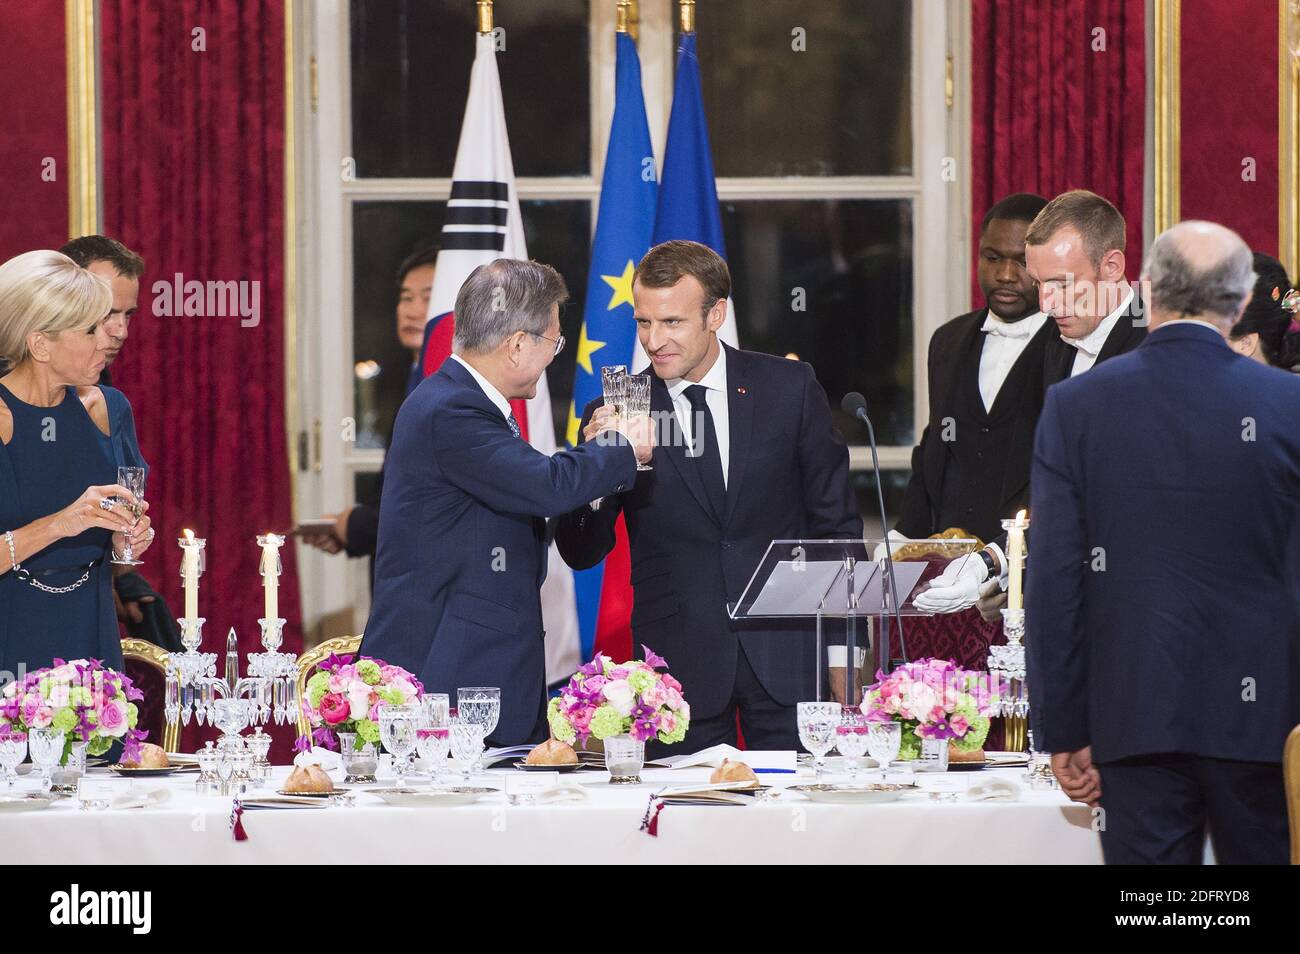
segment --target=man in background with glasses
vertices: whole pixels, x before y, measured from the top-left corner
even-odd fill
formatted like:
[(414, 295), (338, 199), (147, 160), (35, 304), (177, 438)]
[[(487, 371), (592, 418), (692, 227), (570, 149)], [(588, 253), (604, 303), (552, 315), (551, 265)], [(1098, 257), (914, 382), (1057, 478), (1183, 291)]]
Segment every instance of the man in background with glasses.
[(398, 412), (388, 457), (380, 513), (373, 605), (360, 652), (406, 668), (419, 676), (426, 691), (452, 694), (462, 686), (493, 686), (501, 689), (500, 719), (490, 743), (508, 745), (542, 741), (546, 736), (544, 635), (540, 591), (547, 571), (546, 518), (570, 511), (584, 501), (625, 491), (634, 481), (638, 461), (649, 461), (653, 444), (651, 428), (633, 423), (606, 428), (587, 446), (546, 456), (525, 441), (508, 402), (535, 396), (540, 377), (565, 344), (560, 332), (559, 305), (568, 298), (564, 281), (554, 269), (535, 262), (499, 259), (475, 269), (457, 294), (453, 354), (438, 371), (421, 382)]

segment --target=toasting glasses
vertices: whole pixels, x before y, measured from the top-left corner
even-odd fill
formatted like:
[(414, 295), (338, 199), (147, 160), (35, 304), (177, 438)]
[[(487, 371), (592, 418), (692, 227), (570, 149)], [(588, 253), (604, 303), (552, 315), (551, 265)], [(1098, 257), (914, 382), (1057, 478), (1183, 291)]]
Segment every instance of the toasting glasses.
[[(133, 499), (114, 497), (112, 502), (123, 507), (138, 521), (143, 512), (144, 502), (146, 472), (144, 468), (124, 466), (117, 469), (117, 483), (131, 492)], [(139, 565), (143, 562), (134, 558), (133, 549), (128, 538), (121, 555), (114, 554), (111, 562), (120, 565)]]
[[(647, 374), (628, 374), (626, 365), (614, 365), (601, 367), (603, 392), (605, 405), (615, 408), (618, 415), (626, 419), (649, 416), (651, 400), (651, 376)], [(652, 465), (638, 463), (636, 468), (640, 471), (654, 470)]]

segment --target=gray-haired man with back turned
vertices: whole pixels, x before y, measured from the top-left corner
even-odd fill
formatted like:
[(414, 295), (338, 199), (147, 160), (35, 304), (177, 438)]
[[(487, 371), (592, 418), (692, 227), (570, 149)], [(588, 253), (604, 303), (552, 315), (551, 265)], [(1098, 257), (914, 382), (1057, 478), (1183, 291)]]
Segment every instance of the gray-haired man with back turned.
[(425, 690), (452, 694), (462, 686), (492, 686), (501, 688), (500, 720), (491, 741), (505, 746), (544, 739), (545, 667), (540, 589), (547, 569), (545, 518), (565, 513), (592, 499), (622, 492), (634, 483), (637, 460), (649, 460), (652, 440), (650, 427), (628, 424), (627, 436), (607, 429), (600, 440), (547, 457), (523, 440), (508, 401), (534, 397), (541, 374), (563, 347), (558, 306), (568, 296), (563, 280), (552, 268), (534, 262), (500, 259), (475, 269), (457, 294), (453, 356), (412, 392), (397, 414), (380, 508), (373, 605), (361, 652), (408, 669), (422, 680)]

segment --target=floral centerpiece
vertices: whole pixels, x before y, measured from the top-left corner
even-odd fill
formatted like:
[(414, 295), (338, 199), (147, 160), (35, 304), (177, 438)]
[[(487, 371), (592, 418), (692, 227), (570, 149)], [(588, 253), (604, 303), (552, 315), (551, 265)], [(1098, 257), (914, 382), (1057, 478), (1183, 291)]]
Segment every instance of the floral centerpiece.
[(367, 744), (380, 745), (379, 710), (383, 704), (400, 705), (417, 702), (423, 694), (423, 685), (410, 671), (373, 658), (361, 657), (354, 664), (352, 656), (331, 655), (321, 662), (306, 684), (306, 694), (302, 701), (303, 712), (312, 729), (311, 740), (300, 738), (296, 746), (301, 750), (309, 748), (312, 741), (334, 751), (338, 746), (340, 733), (355, 735), (354, 747), (359, 750)]
[(655, 739), (663, 743), (681, 742), (689, 726), (691, 708), (682, 695), (680, 683), (668, 673), (656, 671), (667, 668), (667, 662), (643, 644), (645, 659), (616, 664), (611, 657), (599, 654), (575, 673), (559, 696), (551, 699), (548, 708), (548, 721), (552, 736), (560, 741), (585, 747), (588, 737), (600, 740), (626, 735), (638, 743)]
[(861, 705), (862, 711), (873, 721), (899, 721), (903, 727), (899, 758), (911, 761), (920, 757), (922, 739), (949, 740), (951, 748), (959, 752), (973, 752), (982, 748), (990, 728), (989, 716), (996, 693), (990, 685), (989, 674), (962, 669), (954, 661), (927, 658), (901, 665), (887, 676), (877, 672), (877, 682), (868, 688)]
[(104, 755), (118, 739), (123, 743), (123, 760), (139, 760), (140, 744), (149, 734), (136, 728), (138, 712), (135, 702), (143, 699), (143, 694), (126, 675), (105, 667), (101, 660), (78, 659), (67, 661), (55, 658), (53, 666), (30, 672), (21, 680), (6, 684), (0, 694), (0, 733), (23, 732), (50, 727), (62, 732), (65, 740), (62, 762), (66, 763), (75, 745), (85, 744), (88, 756)]

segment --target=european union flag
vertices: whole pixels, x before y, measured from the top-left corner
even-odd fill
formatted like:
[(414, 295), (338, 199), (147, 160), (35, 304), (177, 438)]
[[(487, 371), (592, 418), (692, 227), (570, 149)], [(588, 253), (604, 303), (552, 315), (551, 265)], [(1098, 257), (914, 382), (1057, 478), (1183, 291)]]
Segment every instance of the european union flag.
[[(642, 90), (640, 64), (634, 41), (626, 32), (616, 34), (616, 99), (605, 164), (584, 309), (584, 320), (577, 347), (574, 394), (566, 436), (570, 444), (577, 444), (580, 415), (587, 402), (602, 395), (600, 368), (606, 365), (631, 365), (636, 339), (632, 300), (632, 276), (637, 263), (649, 248), (656, 212), (657, 190), (655, 166)], [(589, 659), (594, 643), (604, 565), (575, 574), (583, 656)]]
[(725, 259), (726, 255), (707, 125), (702, 98), (698, 57), (696, 51), (696, 33), (683, 33), (679, 45), (674, 94), (665, 151), (663, 171), (652, 244), (656, 245), (669, 240), (691, 240), (707, 245)]

